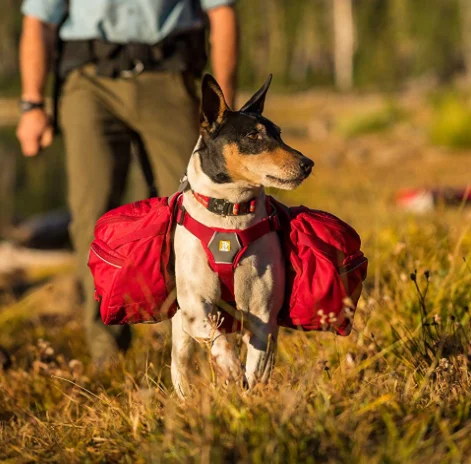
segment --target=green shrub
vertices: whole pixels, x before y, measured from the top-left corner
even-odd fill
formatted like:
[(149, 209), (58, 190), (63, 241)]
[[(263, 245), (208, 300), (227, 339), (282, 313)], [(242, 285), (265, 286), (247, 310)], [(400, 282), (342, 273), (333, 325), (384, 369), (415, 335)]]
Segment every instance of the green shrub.
[(467, 106), (465, 97), (457, 93), (448, 93), (436, 99), (433, 104), (434, 106), (433, 116), (429, 130), (429, 135), (432, 143), (452, 148), (471, 148), (471, 108)]
[(351, 116), (340, 121), (337, 126), (338, 132), (345, 137), (350, 138), (359, 136), (368, 133), (378, 132), (386, 130), (392, 127), (396, 123), (404, 117), (403, 111), (393, 104), (389, 104), (378, 110), (372, 111), (362, 114)]

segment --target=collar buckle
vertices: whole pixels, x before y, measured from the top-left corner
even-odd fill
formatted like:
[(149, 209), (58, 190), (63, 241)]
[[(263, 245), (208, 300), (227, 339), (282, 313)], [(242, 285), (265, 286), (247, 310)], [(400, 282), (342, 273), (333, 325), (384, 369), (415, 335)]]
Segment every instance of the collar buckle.
[(210, 198), (207, 205), (207, 209), (212, 212), (219, 215), (224, 216), (230, 216), (234, 215), (234, 204), (224, 199)]

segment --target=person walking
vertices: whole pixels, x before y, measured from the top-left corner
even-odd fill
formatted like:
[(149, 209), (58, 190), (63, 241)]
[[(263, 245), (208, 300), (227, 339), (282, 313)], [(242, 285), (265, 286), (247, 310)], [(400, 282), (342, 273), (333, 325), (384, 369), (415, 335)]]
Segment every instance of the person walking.
[(232, 0), (25, 0), (21, 8), (24, 15), (19, 52), (22, 88), (20, 106), (22, 113), (17, 131), (23, 154), (28, 157), (37, 156), (41, 149), (52, 142), (52, 125), (44, 106), (44, 90), (48, 73), (52, 69), (54, 50), (60, 51), (55, 72), (61, 84), (59, 104), (60, 123), (65, 141), (69, 206), (72, 216), (70, 231), (78, 259), (78, 267), (85, 294), (85, 324), (87, 341), (93, 360), (100, 364), (112, 359), (119, 351), (126, 351), (130, 345), (131, 333), (129, 327), (107, 327), (102, 324), (94, 294), (93, 281), (86, 264), (95, 223), (102, 214), (122, 203), (131, 157), (132, 142), (140, 146), (139, 154), (146, 152), (159, 195), (166, 196), (176, 191), (198, 136), (198, 95), (195, 84), (206, 63), (205, 42), (205, 28), (209, 28), (210, 57), (213, 71), (229, 103), (234, 102), (237, 59), (237, 17)]

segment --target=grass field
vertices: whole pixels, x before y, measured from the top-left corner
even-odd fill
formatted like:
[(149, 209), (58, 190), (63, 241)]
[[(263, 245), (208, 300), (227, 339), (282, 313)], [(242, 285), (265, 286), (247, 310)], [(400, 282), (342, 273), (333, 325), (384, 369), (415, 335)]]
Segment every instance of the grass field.
[(351, 337), (337, 338), (331, 333), (301, 333), (282, 330), (277, 362), (271, 383), (249, 392), (212, 384), (205, 374), (204, 352), (196, 360), (202, 373), (197, 394), (184, 405), (175, 398), (170, 381), (168, 324), (137, 328), (133, 350), (113, 369), (99, 375), (89, 364), (82, 332), (80, 307), (71, 277), (63, 273), (47, 287), (35, 289), (20, 300), (6, 296), (0, 311), (0, 343), (14, 354), (13, 368), (0, 375), (0, 462), (133, 462), (247, 462), (444, 463), (471, 462), (471, 212), (465, 208), (439, 208), (419, 217), (396, 209), (393, 199), (397, 188), (439, 185), (464, 186), (471, 184), (471, 153), (431, 145), (428, 129), (438, 123), (432, 105), (406, 95), (392, 103), (378, 96), (344, 97), (329, 94), (314, 94), (303, 97), (272, 97), (267, 114), (283, 127), (286, 140), (317, 162), (314, 174), (298, 191), (281, 197), (292, 204), (301, 203), (332, 212), (352, 224), (363, 238), (363, 248), (371, 263)]

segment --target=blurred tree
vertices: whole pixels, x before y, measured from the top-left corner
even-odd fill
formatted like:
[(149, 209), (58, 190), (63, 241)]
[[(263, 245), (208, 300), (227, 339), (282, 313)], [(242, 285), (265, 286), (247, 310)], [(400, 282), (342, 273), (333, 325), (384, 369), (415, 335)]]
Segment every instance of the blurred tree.
[(289, 78), (296, 82), (303, 82), (308, 78), (309, 72), (313, 70), (316, 66), (317, 57), (320, 55), (319, 44), (320, 40), (318, 31), (316, 26), (316, 8), (300, 8), (298, 3), (298, 9), (292, 8), (294, 14), (291, 15), (291, 20), (296, 23), (299, 27), (290, 27), (294, 32), (292, 38), (292, 44), (290, 48), (292, 52), (292, 59), (291, 59), (288, 72)]
[(4, 82), (16, 74), (18, 66), (17, 63), (17, 44), (19, 29), (19, 2), (16, 0), (0, 0), (0, 78), (0, 82)]
[(400, 69), (398, 57), (398, 49), (395, 37), (396, 22), (400, 21), (400, 18), (395, 18), (393, 14), (394, 11), (392, 7), (396, 0), (357, 0), (355, 4), (356, 12), (356, 24), (358, 47), (355, 62), (355, 74), (357, 84), (361, 86), (379, 86), (384, 89), (393, 89), (399, 84)]
[(262, 73), (264, 77), (269, 72), (285, 77), (286, 73), (288, 57), (287, 40), (285, 13), (286, 6), (283, 4), (283, 0), (263, 0), (263, 9), (265, 12), (267, 20), (264, 25), (267, 32), (268, 40), (268, 72), (266, 67)]
[(471, 81), (471, 0), (460, 0), (460, 8), (462, 39), (463, 55), (464, 63), (467, 75), (469, 81)]
[(460, 0), (416, 0), (409, 3), (410, 33), (415, 43), (412, 67), (406, 76), (415, 75), (432, 74), (442, 82), (449, 81), (458, 71), (463, 70), (462, 39), (462, 23), (460, 19)]
[[(275, 85), (305, 88), (312, 85), (337, 83), (339, 87), (359, 86), (383, 89), (395, 88), (409, 78), (428, 74), (446, 81), (465, 68), (469, 74), (471, 67), (471, 0), (238, 0), (242, 31), (240, 81), (243, 86), (256, 86), (270, 71), (276, 75)], [(4, 84), (15, 75), (17, 68), (16, 47), (20, 24), (20, 0), (0, 0), (0, 85)]]
[(335, 85), (341, 90), (350, 90), (353, 86), (353, 66), (354, 44), (355, 39), (352, 0), (333, 0), (333, 18), (334, 40)]
[(294, 32), (290, 35), (293, 42), (287, 47), (291, 52), (288, 75), (289, 82), (293, 82), (299, 86), (315, 80), (319, 82), (331, 82), (332, 76), (332, 49), (330, 0), (317, 0), (307, 7), (305, 2), (299, 2), (289, 8), (287, 17), (289, 17), (288, 30)]

